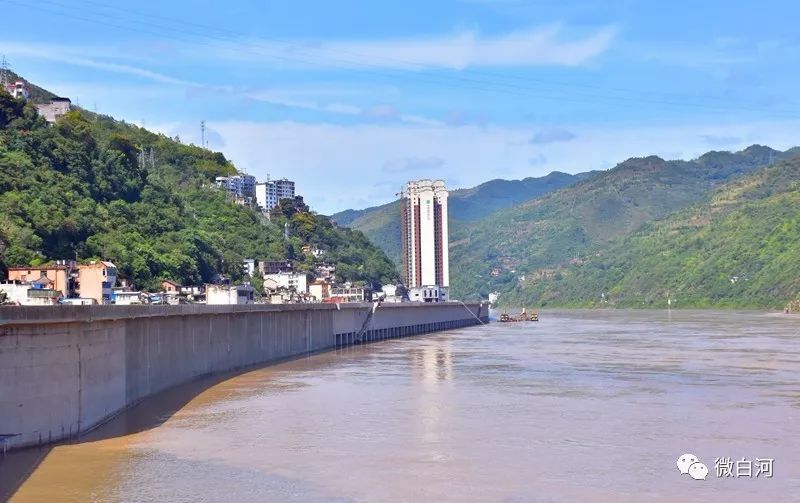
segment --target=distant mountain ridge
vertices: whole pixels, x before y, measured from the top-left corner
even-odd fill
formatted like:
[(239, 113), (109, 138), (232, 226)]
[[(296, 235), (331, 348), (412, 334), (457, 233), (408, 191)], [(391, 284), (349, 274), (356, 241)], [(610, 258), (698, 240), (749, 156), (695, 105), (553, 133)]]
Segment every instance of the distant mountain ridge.
[[(472, 188), (452, 190), (448, 199), (451, 233), (453, 228), (458, 229), (463, 223), (480, 219), (497, 210), (508, 208), (525, 201), (571, 185), (591, 176), (597, 172), (578, 173), (574, 175), (555, 171), (543, 177), (528, 177), (521, 180), (494, 179)], [(398, 200), (386, 204), (359, 210), (346, 210), (330, 216), (341, 226), (350, 227), (364, 232), (372, 242), (381, 247), (394, 262), (399, 263), (400, 249), (400, 212)]]
[(798, 156), (798, 149), (781, 152), (758, 144), (738, 152), (709, 152), (692, 161), (666, 161), (656, 156), (628, 159), (609, 170), (588, 178), (570, 187), (553, 192), (505, 210), (498, 211), (481, 220), (470, 223), (451, 234), (451, 284), (454, 296), (463, 298), (486, 297), (490, 291), (511, 292), (534, 275), (581, 261), (587, 253), (605, 243), (640, 229), (645, 224), (658, 220), (699, 201), (711, 190), (724, 183), (773, 162)]
[(529, 275), (506, 294), (505, 304), (581, 306), (654, 307), (666, 308), (668, 300), (673, 307), (747, 307), (780, 308), (800, 291), (800, 158), (795, 157), (757, 170), (731, 181), (708, 193), (700, 202), (631, 233), (597, 247), (580, 259), (562, 267), (541, 270)]

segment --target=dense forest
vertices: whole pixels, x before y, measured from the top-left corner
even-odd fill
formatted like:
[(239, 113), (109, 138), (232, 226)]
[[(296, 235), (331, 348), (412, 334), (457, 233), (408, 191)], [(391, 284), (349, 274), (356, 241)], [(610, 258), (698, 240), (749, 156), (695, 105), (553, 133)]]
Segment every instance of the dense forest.
[[(611, 243), (703, 200), (714, 190), (726, 183), (776, 161), (796, 157), (797, 149), (782, 152), (756, 145), (739, 152), (710, 152), (690, 161), (667, 161), (655, 156), (629, 159), (610, 170), (596, 174), (571, 187), (556, 191), (508, 209), (499, 211), (458, 230), (451, 238), (451, 285), (456, 293), (468, 298), (487, 295), (492, 291), (499, 291), (503, 303), (540, 303), (543, 299), (533, 295), (530, 285), (551, 274), (560, 277), (563, 268), (589, 260)], [(575, 300), (558, 296), (548, 299), (551, 304), (573, 304)], [(735, 247), (736, 235), (729, 235), (729, 246)], [(646, 259), (635, 255), (626, 254), (629, 259)]]
[(728, 183), (709, 193), (703, 201), (659, 221), (649, 223), (637, 231), (597, 247), (583, 259), (562, 267), (542, 270), (528, 278), (509, 294), (506, 302), (511, 304), (534, 303), (540, 305), (646, 307), (667, 307), (668, 298), (673, 307), (757, 307), (780, 308), (800, 292), (800, 161), (796, 158), (763, 168)]
[[(234, 204), (223, 191), (212, 188), (213, 178), (238, 172), (223, 155), (84, 110), (73, 110), (50, 127), (38, 116), (35, 107), (0, 91), (0, 273), (12, 265), (36, 265), (59, 259), (108, 259), (116, 263), (121, 277), (132, 280), (138, 288), (155, 289), (163, 277), (189, 285), (211, 281), (219, 275), (241, 280), (243, 259), (294, 260), (300, 269), (311, 271), (315, 260), (325, 260), (336, 265), (339, 280), (380, 284), (398, 279), (393, 263), (360, 232), (336, 227), (325, 217), (293, 204), (281, 204), (270, 221), (255, 209)], [(316, 259), (301, 253), (306, 244), (326, 251), (323, 257)], [(288, 223), (288, 239), (284, 237), (284, 223)]]

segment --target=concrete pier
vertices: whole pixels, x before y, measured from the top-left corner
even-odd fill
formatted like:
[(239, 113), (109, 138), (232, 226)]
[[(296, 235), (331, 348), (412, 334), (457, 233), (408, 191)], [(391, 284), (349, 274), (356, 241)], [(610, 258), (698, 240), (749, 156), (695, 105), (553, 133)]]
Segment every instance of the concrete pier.
[(371, 304), (348, 304), (211, 306), (199, 305), (165, 306), (98, 306), (0, 307), (0, 438), (7, 449), (44, 444), (76, 436), (93, 428), (128, 407), (157, 392), (202, 376), (260, 364), (341, 346), (407, 336), (479, 324), (478, 317), (488, 323), (488, 307), (475, 304), (447, 303), (431, 304), (382, 304), (373, 314)]

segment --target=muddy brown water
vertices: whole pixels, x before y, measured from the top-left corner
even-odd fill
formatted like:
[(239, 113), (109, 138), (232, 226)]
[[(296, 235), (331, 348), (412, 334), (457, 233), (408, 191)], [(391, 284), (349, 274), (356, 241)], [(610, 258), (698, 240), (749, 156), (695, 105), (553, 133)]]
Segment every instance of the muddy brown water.
[[(499, 323), (333, 351), (252, 371), (208, 387), (185, 391), (186, 396), (160, 407), (158, 398), (119, 417), (100, 438), (52, 448), (21, 485), (11, 501), (159, 501), (316, 502), (431, 501), (582, 502), (793, 501), (800, 495), (800, 318), (769, 313), (696, 311), (544, 311), (540, 323)], [(717, 457), (774, 459), (773, 477), (717, 477), (714, 464)], [(688, 451), (709, 466), (708, 479), (697, 481), (679, 473), (674, 461)], [(1, 465), (8, 470), (12, 456)]]

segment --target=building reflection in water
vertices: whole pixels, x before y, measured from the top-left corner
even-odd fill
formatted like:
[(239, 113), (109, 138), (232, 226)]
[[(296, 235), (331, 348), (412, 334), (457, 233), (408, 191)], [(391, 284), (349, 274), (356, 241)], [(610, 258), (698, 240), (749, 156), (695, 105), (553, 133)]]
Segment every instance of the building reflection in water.
[(433, 340), (410, 352), (414, 380), (416, 411), (417, 437), (419, 444), (417, 451), (427, 461), (442, 461), (447, 457), (441, 446), (447, 443), (443, 437), (447, 435), (448, 424), (455, 418), (451, 418), (453, 406), (452, 394), (453, 366), (452, 353), (449, 341)]

